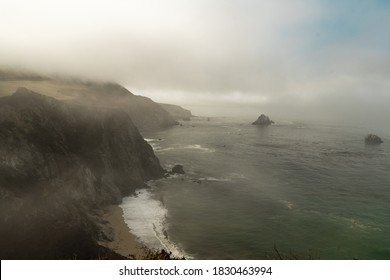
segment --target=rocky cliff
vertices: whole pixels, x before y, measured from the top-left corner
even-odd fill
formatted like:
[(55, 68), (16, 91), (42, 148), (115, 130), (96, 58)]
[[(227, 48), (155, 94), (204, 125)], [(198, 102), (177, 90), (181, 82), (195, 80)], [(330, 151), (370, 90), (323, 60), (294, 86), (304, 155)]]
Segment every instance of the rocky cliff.
[(165, 110), (158, 104), (149, 98), (142, 96), (133, 95), (132, 93), (120, 85), (113, 83), (91, 83), (87, 85), (88, 89), (88, 93), (83, 93), (77, 95), (73, 98), (66, 101), (74, 104), (95, 106), (98, 107), (107, 107), (119, 109), (128, 114), (139, 129), (151, 129), (164, 128), (178, 124), (174, 117)]
[(95, 239), (104, 238), (96, 212), (104, 205), (119, 202), (122, 197), (151, 179), (159, 178), (163, 175), (163, 171), (152, 149), (143, 139), (127, 114), (120, 110), (107, 109), (66, 104), (53, 98), (41, 95), (24, 88), (19, 88), (13, 95), (0, 98), (0, 259), (25, 258), (51, 259), (64, 258), (94, 258), (99, 251)]
[(165, 110), (158, 104), (146, 97), (134, 95), (125, 88), (118, 84), (114, 83), (90, 81), (82, 81), (77, 79), (51, 78), (29, 73), (26, 74), (0, 70), (0, 96), (7, 96), (13, 92), (19, 87), (26, 87), (41, 94), (52, 97), (67, 103), (88, 106), (111, 108), (119, 109), (129, 115), (138, 129), (152, 129), (168, 127), (177, 124), (177, 121)]
[(190, 110), (185, 109), (179, 106), (170, 104), (159, 103), (160, 106), (166, 111), (176, 120), (178, 120), (189, 121), (193, 116)]

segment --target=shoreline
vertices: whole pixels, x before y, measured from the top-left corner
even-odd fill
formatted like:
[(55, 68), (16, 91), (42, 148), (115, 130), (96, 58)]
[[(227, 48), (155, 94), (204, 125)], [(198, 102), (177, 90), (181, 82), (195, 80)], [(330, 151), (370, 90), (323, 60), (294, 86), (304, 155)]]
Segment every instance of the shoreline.
[(105, 208), (104, 209), (103, 219), (109, 223), (113, 231), (113, 241), (100, 241), (99, 244), (110, 249), (119, 254), (127, 258), (132, 259), (143, 259), (146, 255), (145, 246), (138, 241), (137, 237), (130, 232), (130, 229), (125, 222), (123, 216), (123, 210), (117, 205), (112, 205)]

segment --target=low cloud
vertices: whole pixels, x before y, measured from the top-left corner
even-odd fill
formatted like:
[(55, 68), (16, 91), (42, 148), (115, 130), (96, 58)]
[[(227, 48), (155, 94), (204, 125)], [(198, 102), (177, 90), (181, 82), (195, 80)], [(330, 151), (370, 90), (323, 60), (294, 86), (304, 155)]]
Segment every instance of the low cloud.
[[(0, 13), (0, 23), (2, 30), (0, 45), (1, 67), (24, 68), (48, 74), (60, 74), (94, 79), (115, 80), (125, 85), (137, 94), (147, 95), (159, 101), (174, 102), (199, 108), (206, 102), (211, 114), (222, 108), (236, 108), (232, 112), (239, 112), (241, 108), (270, 111), (282, 117), (311, 118), (352, 119), (363, 110), (383, 109), (381, 104), (389, 104), (390, 44), (388, 37), (384, 32), (390, 28), (390, 20), (386, 15), (390, 7), (377, 1), (363, 4), (348, 0), (339, 5), (328, 1), (287, 1), (222, 0), (210, 1), (159, 1), (155, 0), (139, 1), (32, 1), (6, 0)], [(389, 114), (384, 110), (371, 118), (390, 118)], [(241, 109), (241, 115), (252, 114), (252, 110)], [(221, 109), (224, 114), (229, 110)]]

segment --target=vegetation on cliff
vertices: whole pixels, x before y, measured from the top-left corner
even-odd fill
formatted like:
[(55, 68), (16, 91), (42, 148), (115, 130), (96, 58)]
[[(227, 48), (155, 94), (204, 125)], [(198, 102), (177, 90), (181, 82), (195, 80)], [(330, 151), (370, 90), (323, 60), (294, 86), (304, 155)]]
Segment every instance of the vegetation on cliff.
[(97, 245), (96, 239), (105, 238), (104, 223), (99, 217), (98, 212), (102, 205), (120, 202), (122, 196), (131, 193), (135, 188), (143, 185), (145, 181), (162, 177), (164, 172), (152, 149), (144, 140), (128, 115), (120, 110), (66, 104), (53, 98), (41, 95), (24, 88), (19, 88), (13, 95), (0, 98), (0, 258), (5, 259), (42, 259), (97, 258), (103, 249)]
[(0, 70), (0, 96), (8, 96), (19, 87), (26, 87), (43, 95), (55, 98), (66, 103), (101, 108), (106, 108), (119, 109), (129, 115), (133, 122), (138, 129), (154, 129), (168, 127), (177, 124), (176, 119), (162, 107), (149, 98), (135, 95), (119, 84), (110, 82), (82, 81), (77, 79), (54, 77), (47, 77), (32, 73), (20, 73)]

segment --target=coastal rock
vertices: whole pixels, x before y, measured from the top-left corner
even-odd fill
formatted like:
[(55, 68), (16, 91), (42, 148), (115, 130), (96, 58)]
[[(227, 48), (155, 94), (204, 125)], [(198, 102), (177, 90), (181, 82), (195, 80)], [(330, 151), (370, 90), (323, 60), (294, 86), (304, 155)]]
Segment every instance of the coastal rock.
[(182, 165), (178, 164), (176, 164), (172, 169), (171, 174), (185, 174), (185, 172)]
[(384, 142), (382, 140), (379, 136), (372, 134), (368, 134), (365, 138), (365, 144), (368, 145), (378, 145)]
[(261, 114), (256, 121), (251, 124), (254, 125), (266, 126), (270, 125), (274, 123), (269, 117), (263, 114)]
[[(95, 212), (107, 205), (121, 202), (122, 197), (129, 194), (149, 180), (161, 178), (164, 172), (150, 145), (144, 140), (127, 114), (120, 110), (107, 109), (66, 104), (53, 98), (36, 93), (26, 88), (19, 88), (13, 95), (0, 98), (0, 248), (0, 259), (61, 259), (76, 258), (80, 259), (95, 258), (100, 249), (96, 242), (101, 235), (104, 225)], [(108, 230), (102, 235), (109, 236)]]

